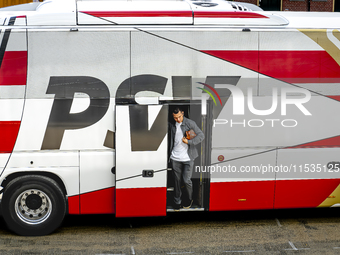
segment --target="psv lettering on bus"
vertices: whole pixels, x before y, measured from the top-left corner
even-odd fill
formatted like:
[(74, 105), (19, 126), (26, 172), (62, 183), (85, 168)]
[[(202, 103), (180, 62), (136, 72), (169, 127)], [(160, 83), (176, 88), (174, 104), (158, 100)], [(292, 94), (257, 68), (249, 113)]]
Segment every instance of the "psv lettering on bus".
[[(108, 87), (104, 82), (97, 78), (88, 76), (56, 76), (50, 78), (46, 93), (55, 95), (44, 137), (41, 148), (43, 150), (60, 149), (65, 131), (70, 130), (82, 129), (93, 125), (103, 118), (109, 109), (110, 101), (110, 92)], [(140, 108), (135, 112), (134, 105), (138, 104), (135, 100), (135, 96), (138, 92), (145, 91), (152, 91), (163, 95), (169, 78), (156, 75), (148, 75), (142, 74), (127, 78), (118, 85), (115, 96), (116, 104), (129, 100), (130, 107), (129, 107), (131, 135), (131, 147), (132, 151), (156, 151), (167, 133), (162, 131), (159, 124), (164, 122), (160, 114), (155, 118), (153, 126), (149, 129), (147, 124), (148, 122), (148, 111), (146, 107)], [(88, 108), (81, 112), (77, 113), (71, 113), (71, 107), (76, 93), (82, 93), (88, 95), (90, 102)], [(172, 76), (172, 83), (175, 89), (181, 87), (176, 83), (181, 83), (182, 76)], [(143, 138), (152, 137), (155, 143), (139, 143), (138, 138), (142, 134)], [(133, 116), (138, 114), (138, 121)], [(130, 84), (135, 84), (131, 90)], [(185, 76), (184, 79), (192, 77), (190, 76)], [(165, 111), (164, 107), (160, 112)], [(221, 78), (229, 78), (223, 76)], [(207, 77), (208, 82), (210, 77)]]

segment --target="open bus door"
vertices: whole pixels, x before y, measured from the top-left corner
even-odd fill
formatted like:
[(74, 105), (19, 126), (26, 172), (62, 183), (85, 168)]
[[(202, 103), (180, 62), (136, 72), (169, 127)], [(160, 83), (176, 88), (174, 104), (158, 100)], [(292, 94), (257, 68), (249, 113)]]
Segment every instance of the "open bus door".
[[(197, 166), (199, 169), (210, 164), (211, 144), (211, 127), (212, 109), (211, 102), (207, 101), (206, 110), (207, 114), (202, 115), (202, 104), (201, 100), (176, 100), (169, 103), (169, 114), (168, 119), (169, 123), (174, 121), (172, 113), (174, 109), (178, 107), (184, 111), (184, 116), (194, 121), (204, 134), (205, 138), (201, 143), (196, 146), (199, 156), (194, 161), (192, 176), (193, 194), (193, 206), (189, 209), (180, 209), (180, 211), (199, 211), (208, 210), (209, 204), (210, 173), (199, 171), (197, 171)], [(171, 165), (168, 169), (167, 190), (167, 211), (170, 212), (175, 211), (173, 208), (174, 204), (173, 200), (174, 192), (174, 183)], [(187, 204), (188, 200), (185, 189), (182, 189), (182, 203)]]
[(168, 105), (136, 105), (117, 105), (116, 108), (116, 217), (166, 216), (167, 170), (167, 143), (168, 121)]

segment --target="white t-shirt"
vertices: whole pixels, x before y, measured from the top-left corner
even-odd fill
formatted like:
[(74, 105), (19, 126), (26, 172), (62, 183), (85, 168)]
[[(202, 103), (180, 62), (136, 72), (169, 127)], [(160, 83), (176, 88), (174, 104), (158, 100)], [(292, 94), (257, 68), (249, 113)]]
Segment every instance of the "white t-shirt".
[(176, 161), (184, 162), (189, 161), (190, 161), (190, 159), (188, 155), (188, 145), (186, 144), (182, 141), (183, 135), (181, 128), (181, 123), (176, 122), (176, 131), (174, 145), (173, 149), (171, 153), (171, 157), (170, 158)]

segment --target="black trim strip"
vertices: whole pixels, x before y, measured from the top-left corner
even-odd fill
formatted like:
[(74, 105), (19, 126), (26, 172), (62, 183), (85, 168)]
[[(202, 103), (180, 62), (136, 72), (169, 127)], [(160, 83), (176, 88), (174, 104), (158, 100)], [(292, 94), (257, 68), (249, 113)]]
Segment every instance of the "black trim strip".
[[(138, 177), (142, 177), (142, 174), (137, 175), (133, 176), (132, 176), (117, 180), (115, 181), (117, 182), (125, 180), (134, 178)], [(160, 169), (162, 170), (157, 170), (153, 172), (155, 173), (162, 172), (163, 171), (167, 171), (167, 169)]]
[[(8, 42), (11, 31), (11, 29), (6, 29), (3, 37), (0, 49), (0, 68), (1, 68), (4, 56)], [(11, 17), (8, 24), (9, 26), (13, 26), (15, 22), (16, 18), (17, 17)]]
[(14, 25), (16, 18), (16, 16), (14, 16), (10, 18), (8, 25), (10, 26)]

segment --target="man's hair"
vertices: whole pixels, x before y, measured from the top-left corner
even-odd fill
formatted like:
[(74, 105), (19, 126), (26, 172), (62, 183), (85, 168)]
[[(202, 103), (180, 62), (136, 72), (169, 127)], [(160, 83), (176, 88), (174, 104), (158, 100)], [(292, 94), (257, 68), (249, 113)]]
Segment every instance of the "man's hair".
[(173, 114), (178, 114), (179, 112), (183, 112), (183, 111), (180, 107), (176, 107), (173, 111)]

